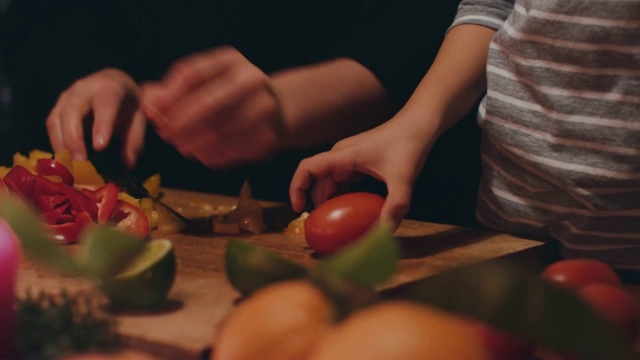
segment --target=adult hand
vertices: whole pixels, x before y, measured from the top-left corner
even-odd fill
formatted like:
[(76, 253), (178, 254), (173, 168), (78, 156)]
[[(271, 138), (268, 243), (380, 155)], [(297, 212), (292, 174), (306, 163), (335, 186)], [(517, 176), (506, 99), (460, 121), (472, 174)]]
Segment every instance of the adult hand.
[(142, 108), (162, 138), (176, 148), (184, 157), (196, 159), (211, 168), (227, 168), (266, 159), (278, 149), (284, 128), (279, 101), (272, 88), (270, 78), (234, 48), (223, 47), (184, 58), (172, 66), (162, 81), (143, 85)]
[(338, 142), (331, 150), (303, 160), (299, 165), (292, 179), (289, 191), (293, 209), (299, 212), (304, 208), (308, 192), (316, 206), (335, 195), (344, 187), (364, 174), (369, 175), (386, 183), (388, 194), (380, 216), (390, 221), (395, 230), (408, 211), (414, 182), (423, 166), (432, 143), (425, 136), (411, 127), (401, 126), (391, 121), (370, 130)]
[(46, 123), (49, 138), (54, 151), (68, 149), (76, 160), (85, 160), (87, 156), (87, 151), (84, 139), (84, 126), (90, 115), (93, 115), (92, 136), (93, 148), (97, 151), (102, 151), (107, 147), (114, 133), (123, 138), (123, 159), (127, 166), (133, 167), (143, 147), (146, 121), (138, 105), (139, 88), (133, 79), (125, 73), (116, 69), (105, 69), (92, 74), (77, 81), (60, 95), (48, 117)]

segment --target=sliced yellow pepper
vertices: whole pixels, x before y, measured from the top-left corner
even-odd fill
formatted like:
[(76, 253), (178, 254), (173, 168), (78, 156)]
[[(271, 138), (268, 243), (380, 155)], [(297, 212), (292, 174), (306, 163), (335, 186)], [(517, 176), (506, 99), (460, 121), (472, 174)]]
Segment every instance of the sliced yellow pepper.
[(158, 197), (160, 193), (161, 181), (161, 175), (159, 174), (154, 174), (145, 180), (143, 183), (144, 188), (148, 191), (150, 195), (154, 197)]

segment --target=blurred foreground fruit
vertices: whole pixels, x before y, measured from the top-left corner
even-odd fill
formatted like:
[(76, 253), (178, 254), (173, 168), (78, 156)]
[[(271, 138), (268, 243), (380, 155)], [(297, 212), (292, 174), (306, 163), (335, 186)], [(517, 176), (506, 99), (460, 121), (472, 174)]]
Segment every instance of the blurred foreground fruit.
[(395, 300), (377, 304), (354, 313), (333, 329), (316, 347), (309, 358), (313, 360), (322, 360), (347, 359), (351, 360), (424, 359), (436, 359), (440, 360), (455, 359), (473, 360), (478, 359), (491, 359), (490, 354), (467, 321), (456, 316), (427, 306), (405, 301)]
[(621, 330), (624, 335), (628, 337), (630, 341), (634, 341), (638, 337), (638, 333), (640, 329), (640, 311), (635, 299), (629, 292), (618, 286), (606, 283), (592, 283), (581, 288), (578, 293), (594, 310)]
[(176, 263), (173, 247), (171, 241), (164, 239), (159, 239), (146, 242), (140, 253), (136, 255), (126, 267), (113, 277), (103, 281), (99, 286), (102, 291), (116, 307), (142, 309), (153, 309), (163, 303), (175, 279)]
[(541, 275), (542, 278), (551, 282), (565, 287), (571, 289), (577, 290), (591, 283), (609, 283), (615, 285), (620, 285), (621, 281), (619, 277), (613, 269), (607, 264), (598, 260), (588, 259), (567, 259), (558, 261), (547, 266), (543, 271)]
[(261, 289), (239, 304), (225, 321), (214, 344), (211, 359), (220, 360), (241, 359), (246, 360), (255, 359), (266, 360), (270, 359), (287, 360), (305, 359), (311, 349), (330, 329), (334, 316), (334, 309), (331, 302), (320, 289), (307, 280), (293, 280), (275, 283)]

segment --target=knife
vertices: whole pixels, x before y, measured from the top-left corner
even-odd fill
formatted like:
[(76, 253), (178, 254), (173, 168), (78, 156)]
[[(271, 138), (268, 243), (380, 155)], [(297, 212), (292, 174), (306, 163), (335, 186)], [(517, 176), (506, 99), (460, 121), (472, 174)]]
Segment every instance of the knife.
[(121, 142), (117, 139), (112, 139), (111, 143), (105, 150), (98, 152), (88, 146), (88, 157), (96, 168), (99, 174), (101, 174), (105, 181), (114, 183), (133, 197), (138, 198), (149, 198), (157, 204), (165, 208), (173, 216), (185, 224), (188, 224), (188, 219), (171, 207), (155, 196), (151, 195), (147, 189), (143, 185), (142, 181), (137, 177), (124, 165), (121, 154)]

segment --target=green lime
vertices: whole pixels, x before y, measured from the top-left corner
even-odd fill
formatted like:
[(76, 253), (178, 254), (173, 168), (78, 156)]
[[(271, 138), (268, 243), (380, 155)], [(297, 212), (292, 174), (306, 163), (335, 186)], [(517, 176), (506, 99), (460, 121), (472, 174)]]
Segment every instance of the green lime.
[(110, 226), (100, 225), (91, 227), (82, 233), (79, 242), (80, 247), (76, 258), (77, 262), (82, 266), (86, 274), (98, 280), (108, 279), (120, 272), (126, 266), (141, 252), (146, 242), (141, 238), (128, 232), (124, 232)]
[(115, 306), (130, 309), (149, 309), (156, 308), (164, 302), (175, 279), (176, 261), (172, 243), (166, 239), (157, 239), (145, 243), (141, 252), (137, 255), (115, 276), (100, 283), (100, 288)]

